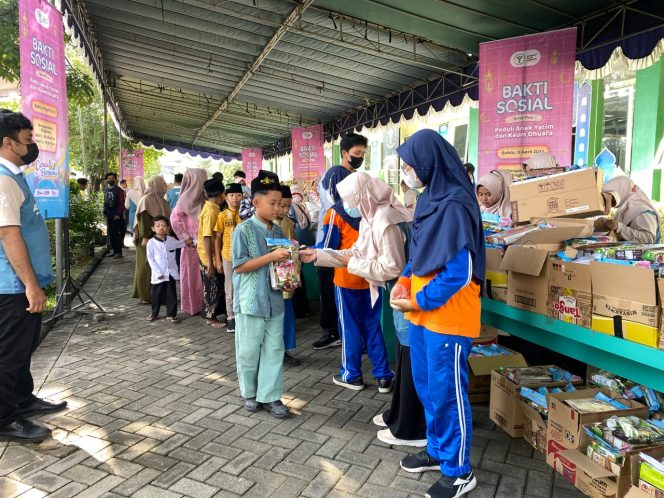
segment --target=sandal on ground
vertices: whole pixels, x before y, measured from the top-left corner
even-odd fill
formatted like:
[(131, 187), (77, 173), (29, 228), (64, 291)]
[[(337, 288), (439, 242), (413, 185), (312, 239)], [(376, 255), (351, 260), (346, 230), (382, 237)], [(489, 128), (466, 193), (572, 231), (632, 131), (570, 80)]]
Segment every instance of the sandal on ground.
[(181, 322), (181, 320), (176, 317), (167, 317), (167, 321), (173, 324), (180, 324)]
[(147, 316), (146, 320), (151, 322), (156, 320), (158, 318), (153, 315), (148, 315), (148, 318)]
[(149, 301), (145, 301), (141, 300), (140, 299), (139, 304), (146, 305), (151, 304), (151, 302)]
[(206, 320), (206, 324), (214, 328), (224, 328), (224, 324), (216, 320)]

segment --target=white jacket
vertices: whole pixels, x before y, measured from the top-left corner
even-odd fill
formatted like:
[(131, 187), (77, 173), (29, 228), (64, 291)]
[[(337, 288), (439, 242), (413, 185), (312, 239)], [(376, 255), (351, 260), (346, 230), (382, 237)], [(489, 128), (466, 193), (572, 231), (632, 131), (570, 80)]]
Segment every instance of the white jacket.
[(184, 242), (177, 240), (173, 237), (167, 236), (166, 240), (163, 241), (153, 236), (148, 242), (147, 247), (147, 257), (148, 263), (151, 269), (151, 284), (157, 284), (169, 281), (170, 276), (175, 280), (180, 279), (176, 259), (176, 250), (185, 246)]

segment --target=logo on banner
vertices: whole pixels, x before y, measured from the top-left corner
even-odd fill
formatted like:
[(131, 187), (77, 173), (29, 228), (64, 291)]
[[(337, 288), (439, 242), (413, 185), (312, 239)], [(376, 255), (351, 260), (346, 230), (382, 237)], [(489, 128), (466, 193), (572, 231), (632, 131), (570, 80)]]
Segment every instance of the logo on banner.
[(308, 131), (302, 134), (303, 139), (308, 140), (313, 138), (313, 133)]
[(49, 17), (47, 13), (43, 12), (41, 9), (37, 8), (35, 11), (35, 17), (37, 21), (43, 28), (48, 29), (49, 29), (50, 25)]
[(536, 49), (529, 50), (519, 51), (513, 53), (510, 59), (510, 64), (516, 68), (521, 67), (534, 66), (540, 62), (541, 58), (541, 53)]

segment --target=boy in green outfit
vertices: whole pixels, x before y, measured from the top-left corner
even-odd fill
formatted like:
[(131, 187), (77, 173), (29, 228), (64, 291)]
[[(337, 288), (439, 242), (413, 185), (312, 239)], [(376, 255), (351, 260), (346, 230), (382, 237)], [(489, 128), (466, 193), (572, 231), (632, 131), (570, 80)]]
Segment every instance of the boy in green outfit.
[(251, 183), (252, 203), (255, 208), (255, 215), (238, 225), (234, 232), (232, 242), (234, 305), (236, 320), (236, 358), (238, 379), (242, 396), (245, 400), (244, 408), (253, 413), (264, 407), (276, 418), (286, 418), (289, 414), (288, 408), (280, 401), (284, 389), (283, 376), (284, 343), (283, 337), (284, 303), (282, 291), (273, 290), (270, 284), (269, 263), (285, 261), (290, 256), (287, 250), (268, 251), (267, 238), (285, 238), (282, 230), (272, 222), (279, 216), (281, 197), (278, 175), (262, 170)]

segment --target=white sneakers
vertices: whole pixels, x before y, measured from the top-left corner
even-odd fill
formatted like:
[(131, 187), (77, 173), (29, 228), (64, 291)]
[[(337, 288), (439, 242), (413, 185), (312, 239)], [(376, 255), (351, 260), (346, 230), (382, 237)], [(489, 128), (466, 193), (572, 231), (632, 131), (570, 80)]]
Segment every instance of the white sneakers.
[(385, 429), (377, 432), (377, 438), (381, 441), (385, 443), (390, 445), (405, 446), (417, 447), (419, 448), (427, 446), (427, 439), (413, 440), (403, 440), (395, 437), (391, 432), (389, 428)]

